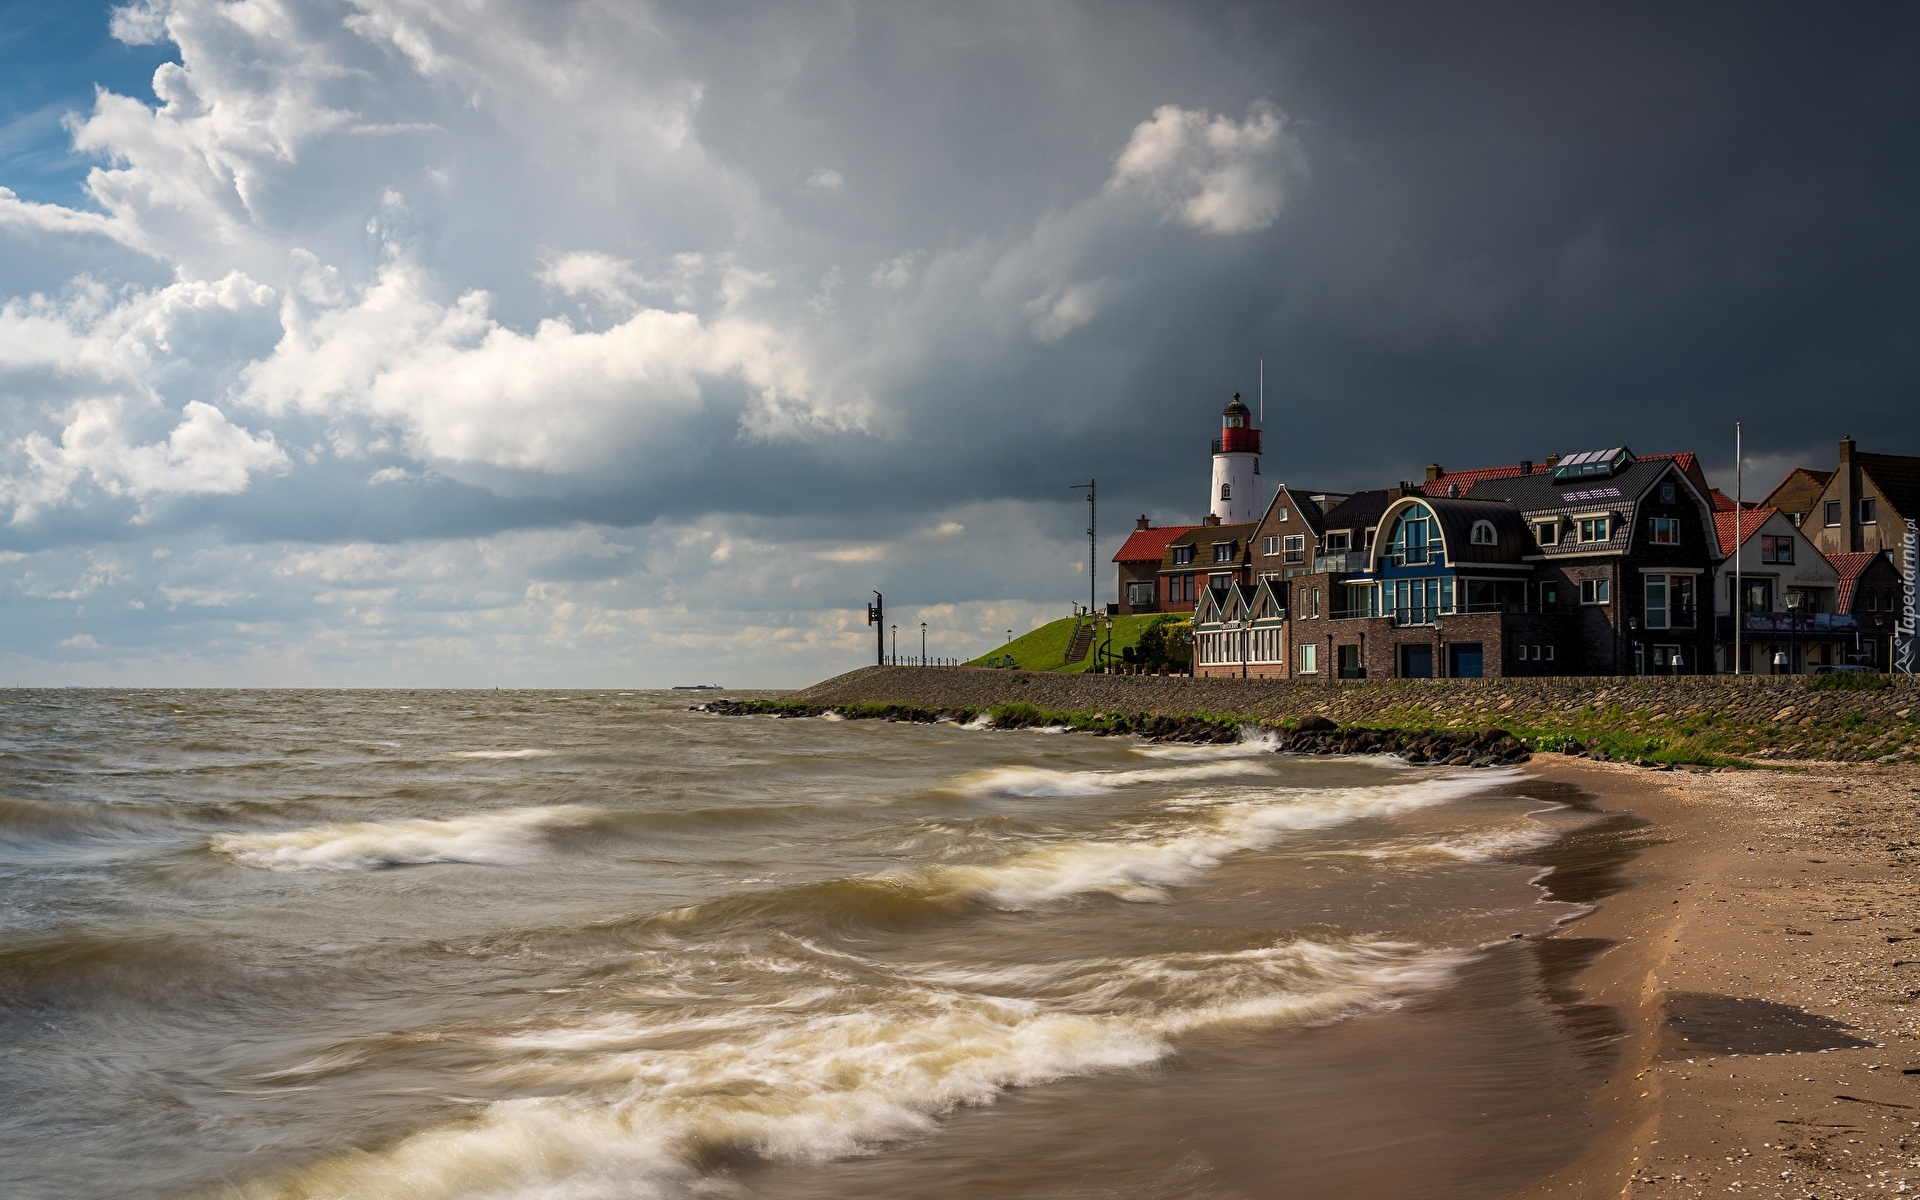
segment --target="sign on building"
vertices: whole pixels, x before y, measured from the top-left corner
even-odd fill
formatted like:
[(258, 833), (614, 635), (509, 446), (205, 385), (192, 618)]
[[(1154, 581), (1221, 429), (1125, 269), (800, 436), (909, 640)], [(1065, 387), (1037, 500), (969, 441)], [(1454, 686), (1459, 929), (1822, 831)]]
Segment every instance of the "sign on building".
[(1895, 628), (1893, 670), (1913, 676), (1920, 671), (1920, 636), (1916, 629), (1916, 613), (1920, 608), (1920, 525), (1910, 519), (1906, 526), (1902, 563), (1903, 601)]

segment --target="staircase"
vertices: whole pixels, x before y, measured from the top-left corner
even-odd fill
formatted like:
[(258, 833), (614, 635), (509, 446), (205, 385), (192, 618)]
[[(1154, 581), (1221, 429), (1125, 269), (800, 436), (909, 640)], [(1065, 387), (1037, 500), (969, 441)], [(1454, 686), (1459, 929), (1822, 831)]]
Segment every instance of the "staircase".
[(1085, 659), (1092, 645), (1096, 633), (1097, 623), (1092, 621), (1077, 623), (1073, 637), (1065, 657), (1065, 662), (1069, 664), (1081, 662)]

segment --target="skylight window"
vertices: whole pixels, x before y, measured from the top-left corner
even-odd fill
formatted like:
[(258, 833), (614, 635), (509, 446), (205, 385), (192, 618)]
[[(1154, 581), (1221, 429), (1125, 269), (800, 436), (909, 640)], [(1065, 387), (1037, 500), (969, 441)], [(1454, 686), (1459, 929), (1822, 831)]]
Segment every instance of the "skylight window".
[(1554, 468), (1554, 480), (1559, 482), (1610, 478), (1635, 462), (1632, 452), (1623, 446), (1609, 449), (1583, 452), (1564, 457)]

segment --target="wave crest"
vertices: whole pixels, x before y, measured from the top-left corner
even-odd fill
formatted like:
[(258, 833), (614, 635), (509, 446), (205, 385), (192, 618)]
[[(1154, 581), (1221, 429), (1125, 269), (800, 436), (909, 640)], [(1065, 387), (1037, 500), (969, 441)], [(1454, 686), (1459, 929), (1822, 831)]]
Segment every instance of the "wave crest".
[(211, 840), (209, 848), (243, 866), (279, 871), (350, 871), (432, 863), (462, 863), (492, 865), (521, 865), (542, 857), (554, 832), (591, 826), (603, 816), (598, 810), (568, 805), (504, 810), (446, 819), (411, 819), (388, 822), (335, 823), (279, 833), (222, 835)]

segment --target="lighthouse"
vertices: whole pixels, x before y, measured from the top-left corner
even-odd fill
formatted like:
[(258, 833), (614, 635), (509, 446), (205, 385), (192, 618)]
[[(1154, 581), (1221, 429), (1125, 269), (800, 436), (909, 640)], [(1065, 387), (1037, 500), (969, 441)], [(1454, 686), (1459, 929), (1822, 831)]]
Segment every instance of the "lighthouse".
[(1210, 511), (1223, 525), (1259, 521), (1264, 511), (1260, 473), (1261, 433), (1252, 424), (1251, 412), (1235, 392), (1232, 402), (1223, 410), (1221, 436), (1213, 442), (1213, 473)]

